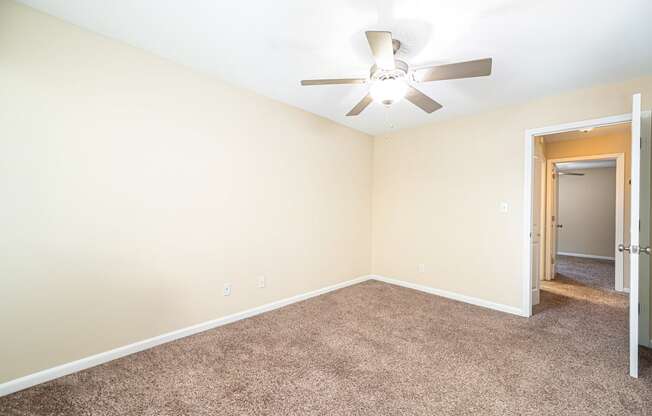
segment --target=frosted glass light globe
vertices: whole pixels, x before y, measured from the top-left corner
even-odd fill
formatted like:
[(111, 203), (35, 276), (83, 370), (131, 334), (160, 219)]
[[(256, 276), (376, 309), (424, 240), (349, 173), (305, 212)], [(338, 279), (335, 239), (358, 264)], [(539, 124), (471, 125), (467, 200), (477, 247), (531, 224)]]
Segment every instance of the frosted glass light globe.
[(387, 78), (375, 80), (370, 89), (370, 94), (373, 99), (382, 103), (383, 104), (388, 106), (404, 98), (408, 87), (404, 80), (399, 78)]

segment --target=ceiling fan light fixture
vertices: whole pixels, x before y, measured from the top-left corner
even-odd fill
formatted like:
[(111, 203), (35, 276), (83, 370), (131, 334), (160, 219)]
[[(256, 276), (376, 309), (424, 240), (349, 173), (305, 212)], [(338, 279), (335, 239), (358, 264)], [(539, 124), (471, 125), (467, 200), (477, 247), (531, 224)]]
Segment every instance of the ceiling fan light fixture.
[(387, 106), (399, 101), (404, 98), (407, 92), (408, 86), (404, 79), (401, 77), (392, 77), (390, 78), (384, 78), (375, 80), (370, 89), (370, 94), (373, 99)]
[(407, 63), (397, 58), (396, 54), (401, 49), (401, 42), (393, 38), (391, 33), (387, 31), (372, 31), (365, 32), (374, 62), (369, 71), (369, 78), (314, 79), (302, 80), (301, 85), (305, 86), (318, 85), (361, 84), (369, 82), (371, 86), (367, 93), (345, 116), (357, 116), (374, 101), (380, 102), (388, 107), (404, 98), (428, 114), (441, 109), (442, 105), (407, 82), (409, 77), (410, 81), (423, 82), (478, 77), (491, 75), (492, 58), (487, 58), (470, 61), (424, 67), (419, 68), (416, 72), (410, 70)]

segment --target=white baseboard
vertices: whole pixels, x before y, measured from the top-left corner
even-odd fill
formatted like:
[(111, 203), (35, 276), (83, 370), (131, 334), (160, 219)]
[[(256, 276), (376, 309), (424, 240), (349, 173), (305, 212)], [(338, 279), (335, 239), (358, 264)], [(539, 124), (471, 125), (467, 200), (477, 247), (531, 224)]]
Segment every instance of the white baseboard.
[(616, 257), (602, 256), (594, 255), (578, 253), (564, 252), (557, 252), (557, 255), (561, 255), (568, 256), (584, 258), (600, 259), (605, 260), (610, 260), (614, 261)]
[(372, 274), (371, 279), (412, 289), (462, 302), (495, 310), (520, 316), (528, 316), (520, 308), (497, 303), (478, 298), (468, 296), (457, 293), (431, 287), (421, 285), (400, 280)]
[(367, 275), (313, 291), (305, 293), (250, 309), (230, 315), (184, 328), (117, 348), (44, 370), (0, 384), (0, 397), (70, 374), (80, 371), (141, 351), (208, 330), (257, 315), (330, 292), (339, 289), (363, 282), (371, 279), (421, 291), (427, 293), (499, 311), (521, 316), (527, 316), (518, 308), (443, 290), (376, 275)]
[(336, 290), (369, 280), (372, 276), (364, 276), (333, 285), (260, 306), (210, 321), (208, 321), (167, 333), (94, 355), (44, 370), (0, 384), (0, 397), (73, 373), (93, 367), (119, 358), (211, 329), (257, 315), (295, 303)]

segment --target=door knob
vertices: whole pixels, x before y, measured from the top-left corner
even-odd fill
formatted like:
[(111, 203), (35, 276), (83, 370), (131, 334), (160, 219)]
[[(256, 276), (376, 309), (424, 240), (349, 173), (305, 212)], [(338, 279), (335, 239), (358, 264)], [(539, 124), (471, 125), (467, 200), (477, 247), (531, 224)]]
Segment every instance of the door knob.
[(618, 245), (618, 251), (621, 252), (630, 252), (630, 245), (626, 246), (622, 243)]
[(640, 253), (650, 255), (651, 253), (651, 249), (648, 245), (648, 247), (641, 247), (639, 250)]
[(556, 227), (559, 228), (563, 228), (563, 224), (557, 224)]

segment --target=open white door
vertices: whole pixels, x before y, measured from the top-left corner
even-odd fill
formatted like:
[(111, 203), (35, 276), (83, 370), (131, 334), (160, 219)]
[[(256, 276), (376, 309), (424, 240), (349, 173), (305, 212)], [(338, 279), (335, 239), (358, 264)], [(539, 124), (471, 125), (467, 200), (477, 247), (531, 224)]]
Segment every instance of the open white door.
[(549, 196), (547, 199), (546, 213), (548, 226), (546, 232), (546, 257), (545, 280), (554, 280), (556, 275), (556, 259), (558, 235), (558, 229), (561, 228), (558, 217), (558, 210), (559, 178), (556, 165), (553, 163), (549, 165), (547, 192)]
[(650, 253), (651, 237), (651, 230), (650, 226), (652, 201), (651, 194), (652, 148), (652, 117), (650, 112), (643, 112), (641, 118), (640, 174), (640, 201), (639, 264), (639, 344), (651, 348), (650, 319), (650, 274), (652, 267), (652, 257)]
[[(645, 225), (640, 222), (641, 216), (641, 184), (646, 182), (641, 180), (641, 162), (642, 128), (641, 95), (636, 93), (633, 97), (632, 114), (631, 186), (631, 213), (630, 246), (619, 245), (619, 250), (629, 252), (630, 270), (629, 347), (630, 375), (638, 378), (639, 320), (640, 307), (639, 300), (640, 262), (643, 251), (650, 250), (648, 246), (641, 247), (641, 235), (649, 235), (649, 221), (646, 230), (641, 229)], [(649, 189), (642, 191), (649, 199)], [(649, 161), (642, 162), (649, 163)]]

